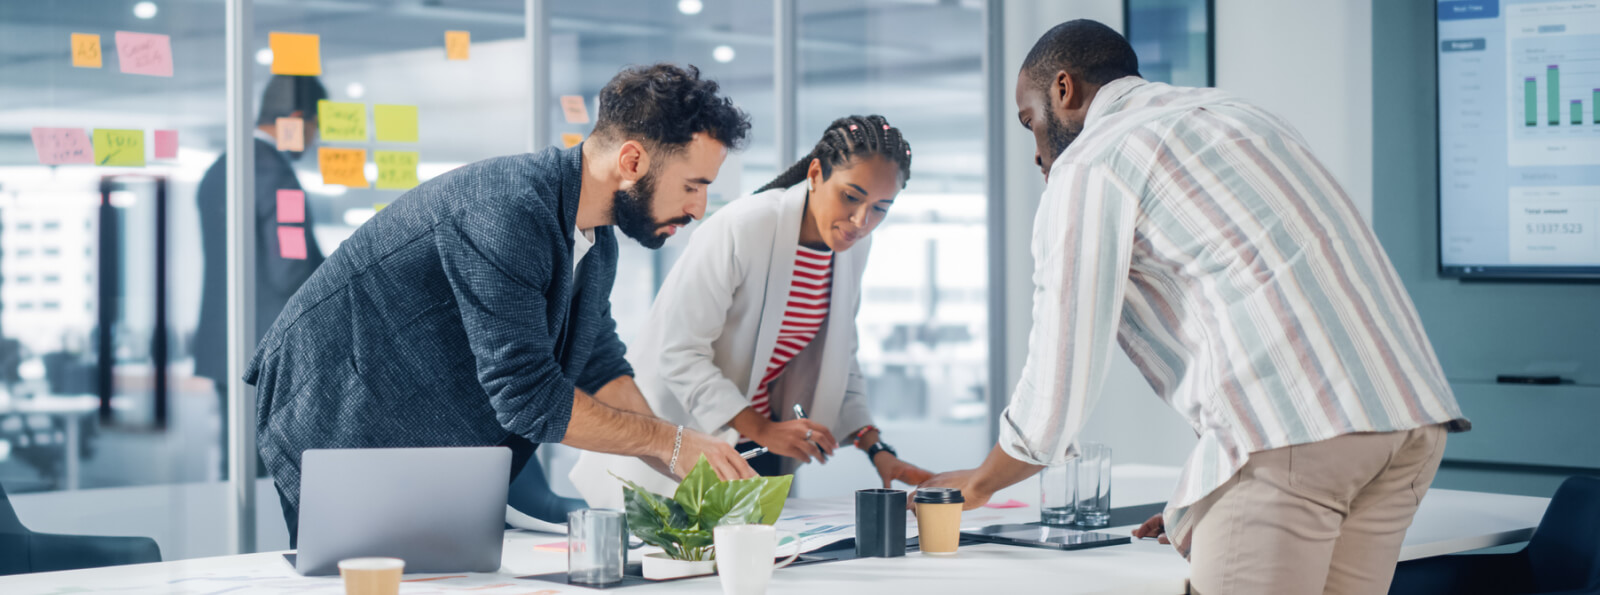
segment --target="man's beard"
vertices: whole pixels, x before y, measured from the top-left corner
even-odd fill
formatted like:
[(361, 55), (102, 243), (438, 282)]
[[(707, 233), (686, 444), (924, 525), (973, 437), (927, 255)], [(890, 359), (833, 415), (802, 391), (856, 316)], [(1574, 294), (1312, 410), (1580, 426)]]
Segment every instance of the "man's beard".
[(641, 177), (631, 189), (615, 191), (612, 209), (614, 225), (623, 233), (648, 249), (659, 249), (670, 236), (666, 233), (659, 230), (665, 225), (686, 225), (693, 220), (686, 215), (677, 219), (661, 222), (653, 219), (654, 173)]
[(1046, 141), (1052, 152), (1045, 164), (1047, 168), (1056, 160), (1081, 133), (1083, 129), (1083, 124), (1059, 120), (1053, 112), (1046, 111), (1045, 115), (1046, 135)]

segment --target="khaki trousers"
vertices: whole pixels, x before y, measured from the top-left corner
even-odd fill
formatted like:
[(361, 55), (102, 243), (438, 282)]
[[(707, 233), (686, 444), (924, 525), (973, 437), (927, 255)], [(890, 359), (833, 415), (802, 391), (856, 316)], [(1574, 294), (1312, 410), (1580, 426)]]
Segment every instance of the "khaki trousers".
[(1233, 477), (1190, 509), (1196, 520), (1190, 536), (1191, 593), (1209, 595), (1264, 594), (1387, 594), (1403, 539), (1421, 499), (1437, 473), (1446, 440), (1445, 428), (1435, 425), (1407, 431), (1344, 435), (1323, 441), (1254, 453)]

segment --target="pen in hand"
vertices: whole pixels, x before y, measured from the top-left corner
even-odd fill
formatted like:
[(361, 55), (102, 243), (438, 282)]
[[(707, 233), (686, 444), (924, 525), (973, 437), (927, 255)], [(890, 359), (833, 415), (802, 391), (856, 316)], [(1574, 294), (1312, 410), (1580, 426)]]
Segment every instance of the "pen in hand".
[[(792, 409), (795, 414), (797, 419), (809, 419), (800, 403), (794, 404)], [(826, 463), (828, 459), (826, 454), (817, 442), (807, 439), (813, 446), (817, 448), (821, 462)]]
[(749, 460), (767, 453), (770, 452), (768, 448), (763, 446), (741, 453), (741, 457), (746, 460)]

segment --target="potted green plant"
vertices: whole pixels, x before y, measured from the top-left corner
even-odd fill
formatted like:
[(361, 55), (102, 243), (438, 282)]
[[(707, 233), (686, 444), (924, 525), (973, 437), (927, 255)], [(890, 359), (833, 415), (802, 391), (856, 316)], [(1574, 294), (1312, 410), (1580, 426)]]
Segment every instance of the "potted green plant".
[(671, 497), (655, 494), (628, 480), (618, 477), (624, 484), (625, 512), (629, 531), (647, 544), (661, 547), (665, 552), (645, 555), (642, 574), (649, 579), (660, 579), (711, 574), (716, 569), (712, 530), (722, 524), (774, 524), (782, 511), (794, 476), (790, 475), (726, 481), (719, 480), (703, 454)]

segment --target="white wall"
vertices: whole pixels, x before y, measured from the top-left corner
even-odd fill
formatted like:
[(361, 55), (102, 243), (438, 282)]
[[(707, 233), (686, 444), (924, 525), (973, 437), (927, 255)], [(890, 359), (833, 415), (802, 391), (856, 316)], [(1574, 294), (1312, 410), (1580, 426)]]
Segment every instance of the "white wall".
[[(1301, 132), (1370, 222), (1372, 206), (1371, 4), (1367, 2), (1327, 2), (1323, 0), (1215, 0), (1217, 86), (1281, 114)], [(1119, 352), (1082, 439), (1110, 444), (1117, 462), (1181, 465), (1196, 441), (1191, 428), (1158, 398), (1132, 363)], [(1033, 162), (1034, 142), (1030, 133), (1019, 126), (1008, 126), (1006, 136), (1006, 252), (1007, 390), (1016, 385), (1026, 355), (1028, 330), (1031, 324), (1032, 259), (1029, 250), (1032, 222), (1044, 181)], [(1012, 84), (1023, 57), (1040, 35), (1056, 24), (1076, 18), (1090, 18), (1122, 30), (1122, 0), (1010, 0), (1005, 3), (1007, 85)]]

